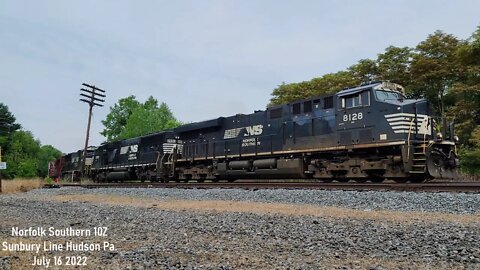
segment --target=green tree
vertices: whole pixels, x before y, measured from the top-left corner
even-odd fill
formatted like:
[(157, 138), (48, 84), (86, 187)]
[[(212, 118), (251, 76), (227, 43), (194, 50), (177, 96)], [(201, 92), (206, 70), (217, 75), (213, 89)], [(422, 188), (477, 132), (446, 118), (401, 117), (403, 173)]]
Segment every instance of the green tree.
[(412, 49), (408, 47), (401, 47), (390, 46), (385, 49), (384, 53), (378, 55), (378, 57), (376, 61), (378, 65), (378, 79), (381, 80), (397, 83), (403, 86), (408, 90), (410, 83), (411, 85), (410, 72), (410, 67), (412, 59)]
[(8, 106), (3, 103), (0, 102), (0, 131), (3, 133), (11, 133), (21, 128), (20, 124), (16, 123), (16, 119), (14, 115), (10, 112)]
[(2, 161), (7, 162), (7, 169), (2, 172), (2, 177), (8, 178), (25, 177), (46, 176), (48, 169), (48, 162), (59, 157), (62, 153), (52, 146), (48, 145), (40, 147), (40, 142), (36, 140), (31, 132), (22, 130), (20, 124), (16, 123), (16, 119), (5, 104), (0, 103), (0, 145), (2, 148)]
[(7, 169), (1, 173), (8, 178), (21, 177), (35, 177), (37, 174), (37, 158), (40, 151), (40, 142), (34, 138), (31, 132), (20, 130), (14, 132), (9, 139), (7, 151), (5, 153), (5, 160), (7, 163)]
[(460, 46), (457, 52), (458, 58), (463, 67), (463, 71), (460, 80), (454, 84), (454, 93), (457, 99), (457, 103), (450, 112), (450, 117), (455, 118), (456, 128), (460, 137), (461, 141), (465, 146), (470, 147), (476, 145), (476, 147), (480, 147), (480, 142), (477, 144), (472, 143), (471, 138), (472, 138), (474, 129), (480, 124), (480, 39), (480, 25), (468, 41)]
[(358, 86), (360, 83), (360, 81), (354, 77), (352, 73), (347, 71), (338, 71), (340, 72), (326, 74), (318, 78), (315, 78), (311, 81), (313, 89), (310, 96), (315, 96), (334, 93), (338, 91), (346, 88)]
[(101, 134), (107, 137), (108, 142), (109, 141), (124, 139), (140, 136), (150, 133), (174, 128), (180, 125), (180, 123), (174, 116), (167, 104), (163, 103), (159, 104), (155, 98), (149, 97), (143, 104), (136, 100), (134, 96), (128, 96), (130, 97), (120, 99), (119, 102), (109, 109), (111, 110), (106, 119), (102, 122), (105, 127)]
[(461, 72), (461, 68), (456, 53), (461, 43), (455, 36), (438, 31), (428, 36), (426, 40), (419, 43), (416, 47), (411, 66), (412, 88), (412, 92), (414, 96), (427, 98), (433, 105), (437, 113), (443, 117), (446, 115), (445, 113), (448, 108), (454, 101), (452, 98), (452, 86), (458, 79)]
[(50, 145), (42, 145), (40, 149), (37, 158), (37, 176), (44, 177), (48, 176), (48, 166), (49, 162), (58, 158), (62, 155), (62, 152)]
[(0, 145), (1, 149), (2, 161), (7, 161), (7, 169), (1, 172), (3, 178), (12, 178), (13, 174), (13, 170), (9, 167), (14, 164), (9, 163), (8, 157), (12, 147), (11, 143), (12, 137), (17, 130), (21, 128), (20, 124), (16, 123), (16, 119), (14, 115), (10, 112), (8, 107), (5, 103), (0, 103)]
[(326, 74), (320, 77), (314, 78), (311, 80), (298, 83), (293, 83), (287, 84), (283, 83), (273, 90), (270, 105), (285, 104), (293, 101), (310, 97), (333, 93), (342, 89), (359, 85), (360, 80), (356, 79), (352, 73), (347, 71), (338, 71), (340, 72)]
[(455, 118), (457, 135), (458, 134), (463, 147), (461, 159), (461, 166), (463, 171), (470, 174), (480, 174), (480, 82), (480, 25), (468, 41), (462, 44), (457, 51), (458, 58), (464, 69), (461, 78), (454, 86), (454, 92), (458, 101), (450, 112), (451, 116)]
[(274, 105), (287, 103), (294, 100), (302, 99), (308, 96), (312, 93), (313, 89), (312, 84), (308, 81), (297, 83), (291, 83), (287, 84), (283, 82), (274, 89), (271, 95), (273, 96), (270, 101), (270, 105)]
[(126, 126), (118, 138), (125, 139), (140, 136), (151, 133), (174, 128), (182, 124), (176, 119), (166, 103), (162, 103), (158, 106), (158, 101), (152, 97), (148, 97), (150, 98), (143, 104), (135, 109), (129, 118)]
[(129, 118), (132, 114), (134, 110), (141, 106), (141, 103), (136, 100), (135, 96), (132, 95), (128, 97), (120, 99), (113, 107), (110, 107), (110, 111), (105, 120), (102, 120), (102, 124), (104, 125), (104, 129), (100, 134), (106, 137), (108, 141), (112, 141), (120, 139), (120, 135), (124, 130), (127, 124)]
[(20, 124), (16, 123), (16, 119), (14, 115), (10, 112), (8, 106), (3, 103), (0, 102), (0, 147), (2, 147), (2, 151), (7, 151), (8, 143), (10, 137), (12, 133), (21, 128)]
[(361, 59), (358, 63), (354, 65), (349, 67), (348, 69), (357, 82), (358, 81), (362, 83), (366, 83), (377, 80), (378, 76), (378, 68), (377, 63), (375, 60), (367, 59)]
[(476, 125), (473, 130), (469, 136), (468, 144), (462, 148), (460, 161), (461, 169), (464, 172), (468, 174), (473, 174), (480, 175), (480, 125)]

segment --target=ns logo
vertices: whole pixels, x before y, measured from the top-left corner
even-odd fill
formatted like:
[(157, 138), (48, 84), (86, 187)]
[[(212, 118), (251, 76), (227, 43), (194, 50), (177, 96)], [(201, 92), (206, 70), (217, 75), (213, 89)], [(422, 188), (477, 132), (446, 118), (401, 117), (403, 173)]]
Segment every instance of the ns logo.
[(246, 133), (245, 131), (244, 136), (250, 136), (257, 135), (261, 135), (263, 131), (263, 125), (255, 125), (251, 126), (244, 127), (246, 128)]

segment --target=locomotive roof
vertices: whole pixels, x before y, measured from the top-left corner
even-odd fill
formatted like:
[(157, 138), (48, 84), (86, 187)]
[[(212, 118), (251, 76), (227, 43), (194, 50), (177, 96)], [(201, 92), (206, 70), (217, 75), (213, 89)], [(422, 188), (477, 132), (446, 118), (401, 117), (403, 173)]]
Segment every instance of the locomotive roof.
[(404, 88), (400, 85), (395, 83), (387, 82), (373, 82), (375, 83), (371, 83), (363, 85), (358, 87), (346, 89), (338, 92), (337, 95), (339, 96), (343, 96), (357, 93), (370, 88), (381, 90), (394, 91), (401, 92), (399, 93), (405, 94), (405, 92)]
[(357, 87), (345, 89), (335, 93), (326, 94), (313, 96), (306, 98), (295, 100), (288, 103), (281, 104), (270, 106), (266, 110), (271, 110), (283, 107), (283, 106), (301, 102), (318, 99), (318, 98), (322, 98), (335, 95), (342, 96), (352, 94), (359, 92), (360, 92), (369, 88), (376, 87), (382, 85), (382, 82), (373, 82), (375, 83), (371, 83)]
[[(394, 91), (398, 91), (403, 93), (403, 88), (399, 85), (394, 83), (384, 82), (375, 82), (371, 83), (352, 88), (341, 90), (335, 94), (339, 96), (343, 96), (356, 93), (371, 88), (386, 89)], [(226, 117), (220, 117), (203, 121), (186, 124), (181, 126), (174, 129), (175, 132), (186, 132), (199, 129), (215, 127), (221, 125), (221, 122), (226, 118), (236, 116), (234, 115)], [(312, 100), (324, 97), (336, 95), (334, 94), (326, 94), (321, 96), (316, 96), (298, 100), (296, 100), (286, 104), (282, 104), (271, 106), (266, 109), (269, 110), (280, 108), (287, 105), (304, 101)], [(266, 111), (264, 111), (260, 110), (253, 113), (262, 113)], [(240, 113), (236, 115), (241, 115)]]
[(109, 144), (118, 143), (122, 143), (125, 141), (129, 141), (127, 142), (142, 140), (140, 139), (145, 138), (157, 136), (165, 134), (171, 133), (174, 131), (172, 129), (166, 130), (149, 133), (144, 135), (131, 138), (127, 139), (121, 139), (109, 142), (103, 141), (100, 146), (103, 146)]
[(371, 88), (376, 87), (382, 85), (382, 82), (378, 82), (374, 83), (368, 84), (353, 88), (351, 88), (339, 91), (337, 94), (339, 96), (344, 96), (357, 93), (365, 90)]
[(191, 123), (180, 126), (174, 129), (175, 132), (177, 132), (181, 133), (190, 131), (195, 130), (216, 127), (220, 125), (225, 117), (218, 117), (218, 118), (207, 120), (204, 121)]

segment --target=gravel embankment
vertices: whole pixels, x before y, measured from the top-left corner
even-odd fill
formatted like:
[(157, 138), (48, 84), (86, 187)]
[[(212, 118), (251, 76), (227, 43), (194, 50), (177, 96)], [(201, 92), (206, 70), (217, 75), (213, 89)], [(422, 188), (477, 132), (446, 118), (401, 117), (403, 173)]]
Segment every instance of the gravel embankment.
[[(293, 190), (195, 190), (173, 189), (99, 189), (63, 188), (54, 190), (37, 190), (15, 195), (0, 195), (0, 242), (38, 242), (49, 241), (61, 243), (71, 240), (75, 242), (99, 242), (108, 241), (115, 244), (115, 251), (38, 253), (0, 251), (0, 269), (30, 268), (33, 256), (82, 255), (88, 256), (88, 268), (105, 269), (313, 269), (416, 269), (420, 268), (443, 269), (480, 269), (480, 194), (384, 192), (360, 192)], [(108, 227), (108, 236), (104, 238), (95, 237), (39, 238), (15, 238), (11, 236), (11, 226), (27, 227), (83, 228)]]
[[(134, 188), (130, 189), (120, 188), (81, 189), (75, 188), (63, 188), (55, 192), (55, 194), (91, 194), (106, 195), (117, 194), (145, 198), (153, 198), (183, 200), (223, 200), (301, 204), (307, 204), (348, 208), (364, 210), (422, 211), (461, 214), (480, 214), (480, 194), (455, 193), (425, 193), (403, 192), (362, 191), (308, 190), (274, 190), (262, 189), (258, 190), (226, 189), (157, 189), (153, 188), (149, 189)], [(52, 192), (47, 189), (33, 191), (29, 196), (41, 195), (48, 195)]]

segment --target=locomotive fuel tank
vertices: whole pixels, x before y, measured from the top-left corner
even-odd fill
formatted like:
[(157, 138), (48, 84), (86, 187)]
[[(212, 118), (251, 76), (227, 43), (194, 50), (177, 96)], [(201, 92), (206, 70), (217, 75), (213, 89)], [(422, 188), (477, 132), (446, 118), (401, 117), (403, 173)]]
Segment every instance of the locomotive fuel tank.
[(253, 167), (256, 169), (254, 170), (263, 169), (272, 169), (277, 167), (277, 159), (273, 158), (268, 158), (270, 159), (263, 159), (255, 160), (253, 163)]
[(115, 171), (113, 172), (109, 172), (106, 177), (107, 181), (124, 181), (132, 179), (132, 176), (130, 172), (126, 171)]

